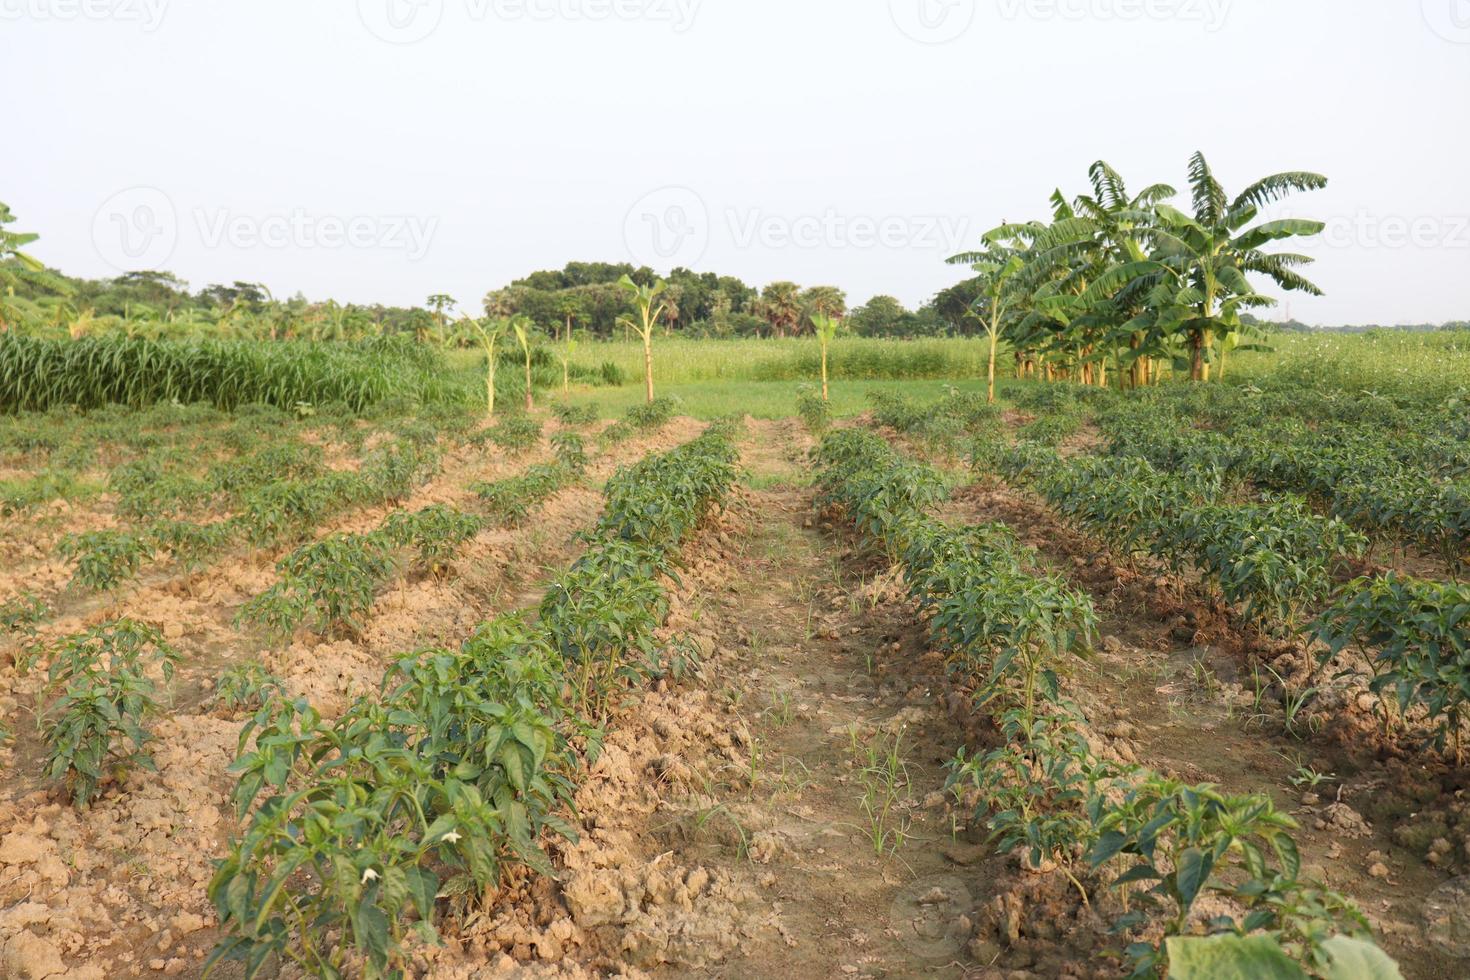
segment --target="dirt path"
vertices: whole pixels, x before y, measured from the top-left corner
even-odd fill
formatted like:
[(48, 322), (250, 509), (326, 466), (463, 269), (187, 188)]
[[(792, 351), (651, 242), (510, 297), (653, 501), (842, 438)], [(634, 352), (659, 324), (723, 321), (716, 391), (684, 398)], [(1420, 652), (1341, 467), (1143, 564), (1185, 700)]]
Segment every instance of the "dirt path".
[(975, 849), (957, 840), (943, 804), (944, 764), (960, 736), (945, 719), (933, 686), (926, 683), (917, 635), (894, 604), (873, 601), (892, 591), (890, 578), (854, 559), (843, 538), (815, 525), (804, 454), (810, 441), (794, 422), (754, 423), (742, 457), (750, 477), (745, 537), (737, 543), (722, 593), (705, 597), (701, 627), (712, 630), (722, 654), (707, 680), (744, 721), (753, 738), (747, 770), (727, 769), (715, 790), (714, 818), (731, 831), (668, 841), (681, 861), (753, 874), (779, 925), (748, 938), (724, 964), (698, 969), (666, 967), (663, 976), (751, 977), (960, 976), (961, 945), (952, 939), (953, 922), (972, 899), (947, 852), (968, 862)]

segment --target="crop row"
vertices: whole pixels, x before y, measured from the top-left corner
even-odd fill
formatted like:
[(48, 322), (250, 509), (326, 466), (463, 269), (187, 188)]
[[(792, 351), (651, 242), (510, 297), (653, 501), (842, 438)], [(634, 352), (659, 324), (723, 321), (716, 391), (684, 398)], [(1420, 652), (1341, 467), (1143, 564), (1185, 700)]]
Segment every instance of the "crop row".
[(436, 911), (444, 899), (491, 893), (511, 866), (551, 870), (541, 844), (544, 834), (575, 836), (575, 829), (559, 815), (570, 806), (581, 751), (596, 753), (597, 727), (621, 689), (679, 668), (655, 639), (669, 602), (661, 580), (687, 536), (728, 493), (736, 475), (729, 426), (717, 425), (691, 443), (616, 473), (607, 486), (607, 505), (585, 553), (547, 592), (536, 620), (510, 613), (482, 625), (458, 650), (433, 650), (403, 658), (387, 672), (380, 697), (361, 699), (336, 721), (326, 722), (305, 701), (269, 703), (242, 730), (236, 801), (245, 829), (218, 870), (209, 890), (227, 934), (209, 961), (243, 960), (247, 977), (257, 976), (276, 954), (313, 976), (386, 976), (401, 968), (407, 939), (434, 940)]
[(1470, 554), (1470, 457), (1463, 456), (1464, 440), (1451, 450), (1437, 436), (1417, 437), (1410, 431), (1383, 432), (1354, 425), (1333, 424), (1311, 428), (1288, 419), (1263, 427), (1197, 430), (1148, 404), (1105, 413), (1100, 419), (1114, 454), (1143, 457), (1170, 471), (1212, 471), (1237, 480), (1247, 480), (1263, 490), (1298, 492), (1322, 503), (1330, 513), (1373, 535), (1413, 541), (1437, 554), (1452, 568), (1458, 568)]
[(1127, 457), (1062, 459), (1049, 450), (1022, 444), (1001, 454), (1000, 468), (1010, 479), (1030, 485), (1063, 514), (1126, 558), (1144, 551), (1164, 560), (1174, 571), (1191, 565), (1230, 602), (1259, 624), (1302, 632), (1325, 643), (1320, 665), (1351, 673), (1342, 651), (1356, 645), (1370, 666), (1370, 681), (1386, 730), (1416, 712), (1428, 722), (1436, 750), (1452, 746), (1455, 764), (1463, 763), (1463, 729), (1470, 713), (1470, 587), (1390, 573), (1336, 584), (1333, 574), (1343, 558), (1362, 553), (1366, 540), (1337, 518), (1318, 515), (1297, 498), (1249, 504), (1213, 504), (1206, 501), (1219, 494), (1218, 478), (1198, 469), (1182, 475), (1159, 471), (1145, 460)]
[(1343, 558), (1362, 554), (1367, 541), (1339, 520), (1315, 514), (1301, 499), (1291, 498), (1244, 504), (1210, 502), (1224, 496), (1219, 485), (1207, 474), (1191, 473), (1192, 479), (1158, 471), (1145, 460), (1129, 457), (1061, 458), (1055, 451), (1023, 442), (999, 454), (999, 470), (1010, 479), (1031, 486), (1062, 513), (1127, 557), (1144, 552), (1166, 560), (1175, 571), (1191, 565), (1247, 618), (1259, 623), (1299, 623), (1305, 611), (1331, 594), (1334, 571)]
[(960, 751), (952, 766), (952, 785), (968, 784), (979, 793), (980, 812), (1002, 849), (1019, 849), (1033, 869), (1055, 862), (1087, 902), (1090, 878), (1119, 893), (1126, 912), (1116, 926), (1123, 932), (1162, 917), (1166, 944), (1135, 943), (1126, 950), (1138, 976), (1160, 973), (1172, 959), (1185, 960), (1195, 903), (1206, 892), (1225, 897), (1235, 913), (1210, 920), (1210, 932), (1267, 941), (1272, 956), (1287, 955), (1324, 974), (1339, 958), (1355, 954), (1386, 960), (1369, 942), (1363, 918), (1344, 898), (1302, 878), (1293, 818), (1276, 810), (1268, 796), (1227, 794), (1212, 785), (1187, 785), (1142, 767), (1118, 765), (1096, 757), (1083, 736), (1086, 722), (1057, 679), (1068, 659), (1087, 654), (1097, 627), (1091, 601), (1058, 578), (1034, 572), (1035, 558), (1003, 524), (956, 529), (924, 515), (943, 493), (937, 473), (904, 460), (869, 432), (849, 431), (829, 435), (818, 450), (820, 501), (840, 508), (862, 534), (901, 560), (911, 595), (925, 613), (933, 646), (945, 652), (953, 674), (998, 721), (1005, 740), (999, 748), (978, 755)]
[[(119, 510), (136, 516), (153, 515), (154, 519), (138, 529), (104, 529), (65, 535), (58, 545), (59, 556), (74, 564), (74, 582), (94, 590), (108, 591), (134, 578), (144, 564), (161, 553), (191, 570), (235, 542), (266, 549), (304, 536), (333, 514), (352, 507), (396, 503), (439, 469), (439, 453), (432, 443), (402, 441), (371, 450), (358, 471), (327, 471), (315, 456), (291, 445), (265, 450), (235, 464), (222, 464), (202, 480), (162, 472), (155, 460), (144, 459), (113, 472), (112, 486), (119, 494)], [(221, 521), (199, 522), (180, 519), (177, 508), (196, 491), (212, 499), (221, 494), (235, 501), (235, 514)]]

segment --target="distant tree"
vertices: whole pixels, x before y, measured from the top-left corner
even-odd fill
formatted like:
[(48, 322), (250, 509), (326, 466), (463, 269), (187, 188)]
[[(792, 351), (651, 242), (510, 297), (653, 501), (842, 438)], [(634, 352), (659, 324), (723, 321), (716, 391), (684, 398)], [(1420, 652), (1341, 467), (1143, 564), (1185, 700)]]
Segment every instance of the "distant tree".
[(777, 281), (766, 286), (761, 292), (759, 313), (771, 327), (774, 334), (779, 337), (784, 337), (797, 331), (802, 323), (803, 313), (800, 288), (797, 284), (787, 281)]
[(807, 289), (801, 293), (801, 302), (804, 309), (806, 322), (815, 329), (817, 316), (840, 318), (847, 313), (846, 295), (842, 290), (831, 286), (815, 286)]
[(854, 334), (868, 337), (900, 336), (905, 333), (906, 320), (913, 316), (897, 298), (886, 295), (877, 295), (852, 311), (847, 320)]
[[(426, 304), (433, 312), (434, 322), (441, 333), (447, 320), (447, 311), (456, 306), (457, 302), (454, 298), (446, 294), (439, 293), (430, 295), (426, 300)], [(419, 335), (418, 339), (422, 341), (424, 337)]]

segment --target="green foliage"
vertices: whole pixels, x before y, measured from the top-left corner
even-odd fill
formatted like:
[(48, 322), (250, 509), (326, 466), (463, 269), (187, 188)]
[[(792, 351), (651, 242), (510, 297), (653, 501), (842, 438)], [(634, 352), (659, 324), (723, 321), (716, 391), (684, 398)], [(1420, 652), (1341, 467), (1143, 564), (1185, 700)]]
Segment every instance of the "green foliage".
[(495, 482), (472, 484), (470, 488), (484, 503), (492, 518), (505, 525), (516, 526), (524, 523), (534, 509), (564, 487), (574, 475), (562, 462), (529, 466), (523, 474)]
[(52, 650), (45, 694), (61, 693), (40, 715), (43, 737), (49, 746), (45, 772), (51, 780), (62, 785), (78, 806), (85, 807), (91, 802), (108, 772), (121, 773), (132, 767), (155, 768), (145, 746), (151, 739), (143, 724), (161, 710), (149, 668), (159, 668), (166, 683), (171, 681), (178, 656), (154, 626), (129, 619), (119, 619), (63, 639)]
[(1463, 763), (1463, 730), (1470, 708), (1470, 586), (1422, 580), (1391, 572), (1381, 577), (1357, 579), (1344, 587), (1335, 602), (1320, 615), (1313, 627), (1317, 637), (1327, 644), (1323, 662), (1334, 662), (1348, 645), (1356, 643), (1366, 656), (1374, 674), (1369, 687), (1377, 693), (1385, 727), (1392, 723), (1391, 704), (1402, 718), (1413, 708), (1423, 706), (1433, 727), (1436, 748), (1453, 745), (1456, 764)]
[(144, 562), (152, 557), (153, 546), (145, 536), (123, 531), (109, 529), (69, 534), (62, 538), (58, 546), (59, 555), (76, 564), (73, 582), (95, 591), (110, 591), (119, 585), (134, 578)]
[(46, 601), (32, 593), (26, 592), (0, 603), (0, 630), (7, 634), (24, 634), (33, 636), (35, 632), (34, 626), (51, 613), (51, 608)]
[(575, 432), (560, 432), (552, 437), (552, 444), (556, 461), (573, 475), (579, 477), (586, 471), (589, 461), (583, 438)]
[(630, 541), (650, 549), (667, 550), (683, 539), (703, 520), (710, 508), (722, 503), (735, 478), (737, 453), (726, 434), (716, 429), (661, 456), (648, 457), (631, 467), (620, 468), (604, 489), (606, 503), (597, 533)]
[(473, 538), (483, 528), (483, 521), (477, 516), (462, 513), (447, 505), (436, 504), (411, 513), (401, 511), (390, 514), (380, 531), (394, 547), (410, 547), (416, 550), (418, 566), (433, 574), (440, 574), (464, 544)]
[(235, 527), (229, 522), (220, 522), (201, 524), (179, 520), (164, 520), (155, 522), (146, 530), (147, 538), (157, 550), (166, 554), (188, 573), (195, 571), (228, 546), (234, 535)]
[[(552, 873), (540, 843), (548, 833), (571, 837), (575, 831), (556, 815), (571, 803), (576, 758), (568, 738), (574, 732), (595, 746), (596, 734), (576, 709), (608, 703), (612, 687), (648, 673), (632, 665), (660, 666), (653, 630), (662, 622), (659, 576), (667, 569), (668, 552), (636, 544), (617, 522), (604, 520), (601, 534), (562, 585), (549, 593), (535, 626), (515, 614), (482, 625), (458, 651), (432, 650), (402, 659), (385, 675), (380, 698), (364, 698), (331, 725), (305, 703), (267, 703), (241, 731), (236, 802), (244, 827), (208, 888), (225, 934), (205, 968), (227, 961), (243, 962), (246, 979), (257, 977), (276, 956), (313, 975), (341, 977), (354, 957), (367, 977), (387, 977), (405, 969), (405, 940), (436, 941), (434, 918), (438, 896), (485, 895), (516, 865)], [(707, 499), (689, 499), (675, 489), (659, 496), (701, 515), (729, 489), (707, 484)], [(732, 452), (718, 429), (704, 436), (699, 455), (723, 456)], [(650, 475), (677, 481), (681, 467), (650, 467)], [(680, 527), (693, 528), (689, 515), (669, 513)], [(568, 686), (577, 692), (577, 704), (563, 702)], [(660, 537), (667, 549), (681, 542)]]
[(811, 434), (820, 437), (831, 424), (831, 412), (829, 402), (821, 397), (819, 393), (809, 386), (801, 386), (797, 396), (797, 413)]
[(599, 415), (596, 404), (590, 403), (575, 404), (564, 402), (560, 402), (553, 406), (554, 415), (563, 425), (572, 426), (589, 426), (594, 424), (598, 421)]
[(1360, 555), (1367, 542), (1339, 520), (1317, 516), (1299, 500), (1285, 499), (1256, 504), (1209, 504), (1204, 500), (1221, 495), (1218, 473), (1198, 470), (1178, 477), (1160, 473), (1144, 460), (1124, 457), (1063, 459), (1052, 452), (1028, 443), (1001, 454), (1000, 469), (1010, 479), (1031, 485), (1066, 516), (1080, 524), (1125, 556), (1147, 549), (1176, 567), (1193, 566), (1247, 617), (1263, 624), (1278, 622), (1293, 628), (1306, 607), (1327, 597), (1332, 590), (1332, 574), (1343, 557)]
[(271, 673), (260, 662), (250, 661), (226, 669), (216, 680), (213, 701), (228, 711), (249, 710), (258, 709), (266, 705), (270, 700), (283, 694), (285, 689), (281, 680)]
[[(1062, 693), (1059, 674), (1069, 654), (1084, 652), (1096, 629), (1096, 617), (1086, 594), (1072, 592), (1062, 580), (1032, 573), (1033, 558), (1001, 524), (953, 529), (923, 514), (938, 498), (922, 474), (871, 433), (846, 431), (830, 434), (816, 452), (821, 503), (840, 506), (845, 516), (901, 562), (911, 593), (925, 614), (932, 646), (944, 652), (978, 702), (1002, 711), (1002, 746), (979, 756), (961, 752), (951, 765), (950, 784), (967, 783), (979, 791), (980, 814), (1003, 848), (1022, 847), (1033, 867), (1054, 860), (1087, 902), (1086, 877), (1107, 876), (1118, 889), (1146, 885), (1139, 908), (1116, 925), (1119, 932), (1141, 924), (1155, 906), (1168, 914), (1167, 936), (1187, 934), (1196, 900), (1206, 891), (1223, 892), (1246, 909), (1243, 920), (1214, 919), (1210, 929), (1268, 934), (1300, 962), (1315, 962), (1324, 941), (1346, 929), (1355, 935), (1366, 934), (1366, 922), (1343, 898), (1299, 878), (1300, 860), (1291, 833), (1297, 825), (1263, 796), (1225, 796), (1209, 785), (1189, 786), (1146, 770), (1116, 767), (1096, 759), (1079, 729), (1086, 721)], [(1048, 450), (1025, 444), (1006, 454), (1011, 472), (1042, 480), (1063, 464)], [(1162, 949), (1139, 942), (1127, 950), (1137, 976), (1156, 975), (1165, 962)], [(1127, 505), (1150, 520), (1171, 507), (1170, 501), (1144, 506), (1142, 496)]]
[(511, 456), (522, 456), (539, 445), (543, 427), (541, 421), (522, 414), (513, 414), (505, 417), (490, 430), (489, 439)]
[(102, 488), (80, 478), (78, 474), (67, 469), (47, 468), (36, 474), (25, 478), (0, 480), (0, 516), (13, 516), (27, 513), (44, 504), (58, 500), (75, 501), (95, 495)]
[(378, 588), (395, 571), (390, 542), (375, 534), (335, 534), (301, 547), (278, 563), (279, 582), (246, 603), (236, 618), (239, 623), (256, 625), (279, 637), (288, 637), (303, 625), (323, 634), (343, 630), (355, 635), (361, 630), (361, 618), (371, 609)]
[(0, 411), (43, 411), (59, 405), (76, 405), (86, 410), (114, 403), (136, 407), (162, 402), (207, 402), (226, 409), (255, 402), (290, 409), (298, 405), (340, 402), (357, 412), (395, 398), (427, 403), (461, 400), (465, 394), (444, 379), (448, 374), (438, 366), (427, 368), (409, 358), (389, 355), (389, 345), (362, 347), (324, 343), (196, 339), (185, 341), (152, 340), (116, 335), (55, 340), (0, 331)]

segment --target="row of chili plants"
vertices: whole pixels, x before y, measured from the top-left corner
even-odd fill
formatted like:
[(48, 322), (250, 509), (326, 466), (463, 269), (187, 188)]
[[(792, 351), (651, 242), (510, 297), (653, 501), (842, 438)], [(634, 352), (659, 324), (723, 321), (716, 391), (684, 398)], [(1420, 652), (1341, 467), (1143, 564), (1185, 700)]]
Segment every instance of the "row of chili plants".
[(1343, 560), (1363, 554), (1367, 539), (1338, 518), (1315, 513), (1301, 498), (1287, 497), (1242, 503), (1221, 503), (1220, 473), (1198, 468), (1178, 473), (1163, 472), (1142, 458), (1118, 456), (1063, 459), (1049, 449), (1023, 443), (1000, 452), (997, 466), (1009, 479), (1027, 485), (1125, 559), (1151, 553), (1177, 572), (1191, 566), (1249, 620), (1263, 627), (1298, 633), (1323, 642), (1318, 665), (1345, 674), (1354, 671), (1341, 654), (1355, 646), (1370, 667), (1369, 685), (1385, 728), (1403, 728), (1409, 715), (1419, 715), (1428, 726), (1430, 745), (1462, 765), (1464, 728), (1470, 714), (1470, 586), (1391, 573), (1339, 582)]
[(677, 550), (734, 485), (736, 455), (730, 425), (716, 425), (691, 443), (618, 472), (607, 484), (607, 504), (581, 558), (547, 591), (536, 618), (512, 612), (485, 623), (458, 650), (430, 650), (404, 657), (387, 672), (378, 697), (360, 699), (340, 718), (328, 722), (303, 700), (271, 702), (248, 722), (241, 733), (236, 804), (244, 827), (208, 889), (226, 934), (208, 962), (243, 961), (247, 978), (259, 975), (276, 956), (314, 976), (339, 977), (351, 970), (370, 977), (402, 976), (409, 940), (436, 941), (435, 921), (450, 904), (489, 900), (512, 867), (552, 872), (543, 844), (546, 835), (576, 836), (569, 812), (581, 759), (597, 752), (598, 728), (613, 701), (628, 685), (676, 671), (687, 654), (670, 652), (655, 637), (668, 609), (665, 576), (673, 573)]
[(902, 565), (909, 589), (927, 621), (932, 645), (945, 652), (952, 676), (998, 722), (1002, 745), (987, 752), (960, 751), (952, 763), (951, 785), (977, 789), (982, 817), (1002, 849), (1018, 849), (1035, 869), (1054, 861), (1088, 904), (1101, 886), (1119, 895), (1123, 912), (1115, 927), (1122, 934), (1162, 921), (1164, 943), (1134, 942), (1125, 951), (1135, 975), (1187, 975), (1182, 966), (1194, 956), (1191, 943), (1217, 941), (1194, 938), (1197, 900), (1208, 892), (1228, 899), (1235, 911), (1203, 922), (1208, 932), (1232, 944), (1223, 955), (1282, 967), (1281, 976), (1331, 975), (1348, 956), (1388, 959), (1371, 944), (1363, 916), (1340, 896), (1302, 877), (1293, 819), (1262, 794), (1229, 794), (1210, 784), (1189, 785), (1140, 766), (1123, 765), (1097, 757), (1084, 735), (1087, 722), (1060, 682), (1069, 662), (1088, 655), (1098, 627), (1091, 600), (1059, 578), (1036, 571), (1036, 557), (1001, 523), (956, 529), (925, 514), (945, 493), (938, 473), (905, 459), (871, 433), (851, 430), (830, 434), (817, 450), (819, 505), (838, 507), (859, 532)]
[(1425, 430), (1418, 425), (1386, 428), (1375, 421), (1305, 420), (1299, 417), (1259, 418), (1257, 406), (1233, 416), (1216, 408), (1194, 416), (1191, 403), (1156, 399), (1124, 402), (1097, 416), (1113, 454), (1142, 457), (1169, 471), (1207, 470), (1264, 491), (1299, 493), (1377, 539), (1412, 543), (1440, 557), (1457, 576), (1470, 554), (1470, 432), (1454, 433), (1452, 420), (1443, 420), (1449, 429)]

